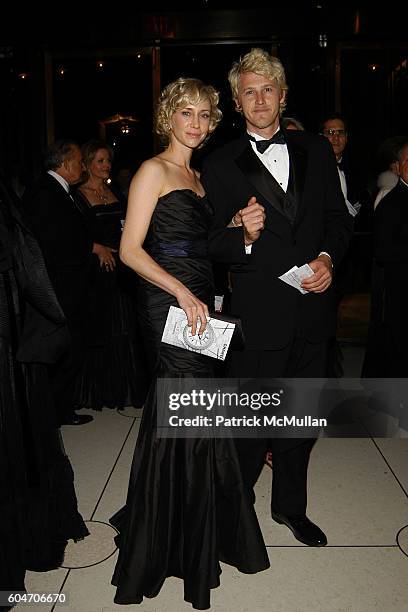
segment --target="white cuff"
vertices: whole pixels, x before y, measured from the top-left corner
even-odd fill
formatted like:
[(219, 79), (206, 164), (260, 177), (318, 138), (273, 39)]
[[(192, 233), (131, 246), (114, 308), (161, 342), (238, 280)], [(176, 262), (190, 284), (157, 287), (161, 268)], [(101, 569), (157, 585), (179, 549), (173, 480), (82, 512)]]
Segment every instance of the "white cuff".
[(347, 199), (345, 200), (349, 214), (353, 217), (355, 217), (358, 213), (361, 207), (361, 204), (358, 202), (356, 202), (356, 205), (351, 204)]
[(318, 256), (322, 255), (326, 255), (330, 259), (332, 267), (333, 269), (334, 265), (333, 267), (333, 262), (331, 257), (329, 253), (325, 251), (321, 251), (323, 252), (320, 252)]

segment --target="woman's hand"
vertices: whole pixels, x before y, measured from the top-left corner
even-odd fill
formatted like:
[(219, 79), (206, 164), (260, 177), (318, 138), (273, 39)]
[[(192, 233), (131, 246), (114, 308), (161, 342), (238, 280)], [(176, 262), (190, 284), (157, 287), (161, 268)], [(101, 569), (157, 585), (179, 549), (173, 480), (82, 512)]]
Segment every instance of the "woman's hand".
[(200, 326), (198, 330), (198, 335), (202, 335), (205, 330), (207, 323), (207, 319), (209, 316), (208, 307), (191, 293), (186, 287), (183, 286), (177, 290), (175, 296), (180, 306), (186, 314), (188, 320), (188, 324), (191, 328), (191, 334), (194, 336), (197, 330), (198, 317), (200, 320)]
[(98, 243), (94, 243), (92, 252), (98, 256), (100, 267), (104, 267), (106, 271), (113, 271), (116, 266), (116, 262), (115, 258), (113, 254), (117, 252), (117, 250), (107, 246)]

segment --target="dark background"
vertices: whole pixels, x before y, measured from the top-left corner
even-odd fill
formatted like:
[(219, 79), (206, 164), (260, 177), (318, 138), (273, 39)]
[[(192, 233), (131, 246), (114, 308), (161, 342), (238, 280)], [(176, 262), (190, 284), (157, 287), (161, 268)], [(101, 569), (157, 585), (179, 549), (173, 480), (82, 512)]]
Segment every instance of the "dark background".
[(40, 171), (42, 154), (47, 142), (55, 138), (68, 137), (82, 142), (101, 134), (101, 122), (117, 114), (134, 118), (133, 122), (120, 121), (106, 125), (106, 138), (116, 151), (116, 165), (127, 164), (134, 170), (159, 148), (152, 131), (152, 115), (157, 91), (179, 75), (196, 76), (214, 85), (220, 92), (224, 120), (210, 143), (211, 148), (235, 135), (240, 126), (240, 117), (234, 112), (226, 76), (233, 60), (254, 46), (260, 46), (279, 56), (285, 67), (289, 86), (287, 114), (297, 116), (309, 131), (317, 131), (321, 117), (335, 110), (345, 114), (349, 122), (349, 147), (363, 182), (372, 183), (379, 168), (377, 151), (384, 138), (408, 132), (407, 93), (407, 41), (405, 20), (395, 10), (375, 9), (370, 2), (336, 2), (321, 1), (287, 2), (265, 9), (265, 2), (226, 2), (210, 0), (165, 3), (152, 0), (125, 11), (120, 5), (51, 7), (40, 14), (38, 7), (20, 9), (0, 26), (0, 77), (2, 85), (0, 125), (0, 165), (6, 175), (19, 175), (21, 182), (28, 182)]

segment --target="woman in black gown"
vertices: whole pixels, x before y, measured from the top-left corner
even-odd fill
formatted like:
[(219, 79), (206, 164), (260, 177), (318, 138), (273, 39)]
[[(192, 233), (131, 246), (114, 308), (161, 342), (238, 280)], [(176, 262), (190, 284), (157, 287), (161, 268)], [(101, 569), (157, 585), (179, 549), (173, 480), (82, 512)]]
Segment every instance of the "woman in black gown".
[[(134, 456), (126, 505), (110, 521), (118, 530), (119, 556), (112, 582), (117, 588), (115, 603), (142, 603), (143, 596), (155, 597), (167, 576), (176, 576), (184, 579), (184, 598), (198, 610), (210, 607), (210, 589), (219, 585), (220, 560), (233, 565), (243, 572), (254, 573), (270, 566), (249, 492), (244, 490), (233, 440), (215, 439), (165, 439), (156, 436), (156, 387), (153, 382), (145, 407)], [(207, 236), (212, 214), (197, 173), (190, 166), (191, 154), (215, 128), (221, 117), (216, 90), (198, 80), (181, 78), (166, 87), (162, 94), (157, 114), (156, 130), (169, 143), (164, 152), (145, 162), (135, 176), (130, 187), (128, 211), (121, 244), (121, 258), (142, 277), (139, 310), (157, 377), (213, 377), (213, 361), (206, 356), (161, 343), (161, 337), (170, 305), (179, 306), (185, 311), (193, 334), (204, 331), (208, 309), (214, 302), (211, 262), (207, 257)]]
[(94, 256), (89, 308), (90, 317), (84, 363), (78, 382), (76, 399), (78, 407), (86, 407), (101, 410), (103, 406), (121, 409), (129, 405), (137, 407), (143, 406), (147, 391), (147, 373), (143, 361), (143, 354), (136, 313), (137, 276), (119, 261), (118, 252), (122, 229), (126, 213), (126, 202), (123, 196), (113, 191), (107, 183), (111, 169), (112, 150), (104, 141), (90, 140), (82, 146), (83, 161), (87, 172), (87, 178), (76, 191), (75, 198), (88, 217), (94, 242), (93, 249)]

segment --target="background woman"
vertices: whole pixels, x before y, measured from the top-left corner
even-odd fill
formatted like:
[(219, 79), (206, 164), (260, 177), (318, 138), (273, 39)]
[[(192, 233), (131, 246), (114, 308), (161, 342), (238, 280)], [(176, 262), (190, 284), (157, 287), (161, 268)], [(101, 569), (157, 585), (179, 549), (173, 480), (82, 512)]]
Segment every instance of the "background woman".
[(90, 318), (88, 346), (83, 369), (78, 383), (77, 400), (78, 406), (101, 410), (103, 406), (123, 408), (129, 404), (139, 408), (143, 405), (147, 387), (147, 374), (143, 362), (142, 348), (138, 330), (136, 309), (137, 277), (121, 264), (118, 255), (119, 244), (126, 211), (126, 200), (110, 188), (107, 182), (110, 174), (112, 162), (112, 150), (105, 142), (92, 140), (83, 145), (82, 152), (87, 178), (80, 186), (75, 196), (78, 202), (89, 216), (94, 245), (93, 281), (89, 306)]

